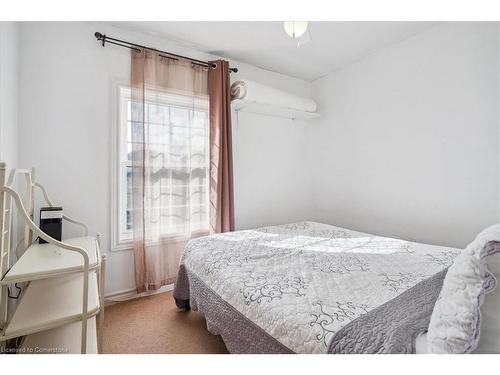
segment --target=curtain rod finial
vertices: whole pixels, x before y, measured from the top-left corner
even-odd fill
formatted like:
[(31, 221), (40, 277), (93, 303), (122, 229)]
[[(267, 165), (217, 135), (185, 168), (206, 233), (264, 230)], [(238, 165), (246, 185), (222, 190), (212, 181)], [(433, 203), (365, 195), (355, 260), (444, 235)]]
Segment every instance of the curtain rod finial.
[(104, 48), (106, 40), (106, 35), (99, 32), (95, 32), (94, 36), (95, 36), (98, 41), (102, 41), (102, 45)]

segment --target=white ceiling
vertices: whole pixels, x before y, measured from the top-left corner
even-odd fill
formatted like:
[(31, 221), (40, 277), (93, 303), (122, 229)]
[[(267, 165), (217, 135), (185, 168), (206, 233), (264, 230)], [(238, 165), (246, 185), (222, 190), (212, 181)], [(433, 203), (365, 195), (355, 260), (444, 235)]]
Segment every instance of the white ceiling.
[(310, 22), (308, 42), (297, 47), (296, 42), (285, 33), (282, 22), (157, 22), (149, 21), (145, 22), (134, 21), (114, 23), (119, 27), (166, 37), (176, 42), (210, 54), (237, 60), (269, 70), (310, 81), (314, 80), (331, 72), (344, 67), (382, 48), (401, 41), (436, 25), (436, 22)]

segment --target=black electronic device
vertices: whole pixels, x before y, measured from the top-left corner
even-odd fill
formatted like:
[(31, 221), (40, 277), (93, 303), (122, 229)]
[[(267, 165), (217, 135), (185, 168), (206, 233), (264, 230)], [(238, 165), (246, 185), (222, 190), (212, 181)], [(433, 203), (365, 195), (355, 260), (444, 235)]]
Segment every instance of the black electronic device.
[[(40, 210), (40, 215), (39, 228), (45, 233), (51, 237), (57, 240), (61, 241), (62, 237), (62, 229), (63, 211), (62, 207), (41, 207)], [(39, 237), (39, 243), (46, 243), (46, 241)]]

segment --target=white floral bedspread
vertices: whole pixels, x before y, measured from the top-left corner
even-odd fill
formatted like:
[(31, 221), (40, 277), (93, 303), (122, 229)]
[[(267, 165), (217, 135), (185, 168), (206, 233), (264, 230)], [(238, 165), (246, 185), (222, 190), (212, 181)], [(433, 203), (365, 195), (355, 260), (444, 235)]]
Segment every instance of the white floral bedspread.
[(415, 243), (357, 232), (329, 225), (311, 222), (310, 221), (213, 235), (192, 240), (187, 244), (181, 263), (224, 300), (278, 341), (296, 353), (326, 353), (333, 335), (349, 322), (392, 299), (411, 287), (448, 267), (459, 253), (459, 249)]

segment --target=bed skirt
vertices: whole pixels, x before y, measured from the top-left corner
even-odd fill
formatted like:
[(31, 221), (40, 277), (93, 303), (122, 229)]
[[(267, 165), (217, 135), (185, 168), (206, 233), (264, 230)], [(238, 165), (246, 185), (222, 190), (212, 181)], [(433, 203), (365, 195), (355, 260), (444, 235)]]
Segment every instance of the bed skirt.
[(289, 354), (293, 352), (280, 343), (260, 328), (223, 300), (197, 277), (193, 274), (189, 274), (184, 265), (181, 265), (174, 291), (174, 297), (177, 306), (182, 309), (191, 309), (201, 312), (205, 317), (207, 324), (207, 328), (210, 333), (221, 336), (227, 348), (230, 353), (251, 354)]

